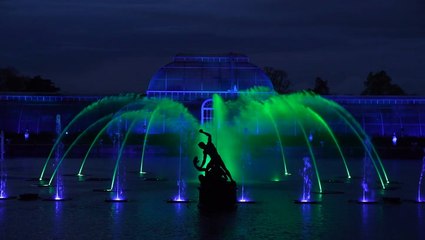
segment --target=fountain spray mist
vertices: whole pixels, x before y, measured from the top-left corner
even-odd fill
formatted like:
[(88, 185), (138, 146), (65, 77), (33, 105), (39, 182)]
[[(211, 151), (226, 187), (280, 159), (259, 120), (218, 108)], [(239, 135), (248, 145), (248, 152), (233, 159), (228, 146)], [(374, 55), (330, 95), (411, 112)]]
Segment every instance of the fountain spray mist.
[(312, 179), (311, 181), (312, 173), (312, 168), (311, 159), (307, 156), (303, 158), (304, 163), (304, 167), (301, 176), (302, 174), (303, 180), (303, 190), (302, 197), (300, 201), (303, 202), (310, 202), (311, 200), (311, 193)]
[[(58, 173), (56, 179), (56, 192), (54, 198), (55, 200), (59, 200), (63, 199), (63, 183), (61, 174)], [(55, 151), (55, 166), (58, 166), (60, 163), (63, 150), (63, 144), (60, 140)], [(61, 123), (61, 117), (58, 113), (56, 116), (56, 137), (59, 138), (62, 130)]]
[(417, 202), (424, 202), (424, 201), (421, 196), (421, 189), (422, 181), (425, 170), (425, 148), (423, 149), (424, 155), (422, 161), (422, 167), (420, 176), (418, 186), (418, 191)]
[(4, 171), (4, 155), (5, 151), (4, 144), (4, 133), (5, 132), (1, 131), (0, 136), (0, 199), (4, 199), (7, 198), (6, 189), (6, 178), (7, 176), (5, 172)]

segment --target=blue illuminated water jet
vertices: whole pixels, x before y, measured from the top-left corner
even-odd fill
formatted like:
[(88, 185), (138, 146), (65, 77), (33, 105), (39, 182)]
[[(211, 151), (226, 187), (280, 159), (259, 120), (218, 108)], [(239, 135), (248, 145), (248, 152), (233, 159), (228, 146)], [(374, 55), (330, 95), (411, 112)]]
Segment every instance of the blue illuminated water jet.
[(425, 170), (425, 148), (423, 149), (424, 155), (422, 159), (422, 166), (420, 175), (419, 180), (418, 187), (417, 202), (420, 203), (425, 203), (425, 201), (422, 197), (421, 190), (422, 186), (422, 182)]
[(360, 199), (356, 202), (363, 204), (377, 203), (374, 194), (370, 186), (372, 170), (372, 167), (373, 161), (366, 152), (371, 151), (371, 143), (369, 139), (365, 139), (366, 150), (365, 155), (363, 159), (363, 177), (361, 183), (362, 191), (362, 195)]
[(4, 146), (4, 133), (2, 130), (0, 133), (0, 199), (7, 199), (8, 197), (6, 191), (6, 187), (7, 175), (5, 171), (4, 170), (4, 155), (5, 151)]
[(306, 156), (303, 158), (304, 166), (301, 174), (303, 181), (303, 186), (302, 195), (301, 199), (293, 201), (296, 203), (299, 204), (309, 204), (320, 203), (317, 201), (315, 201), (311, 199), (312, 179), (313, 170), (312, 169), (312, 165), (310, 157)]

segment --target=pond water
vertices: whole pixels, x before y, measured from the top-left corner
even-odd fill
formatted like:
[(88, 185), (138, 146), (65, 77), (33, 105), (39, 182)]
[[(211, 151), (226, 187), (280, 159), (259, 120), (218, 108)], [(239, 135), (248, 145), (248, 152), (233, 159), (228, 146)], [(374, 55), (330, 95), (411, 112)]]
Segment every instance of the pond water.
[[(24, 193), (38, 193), (41, 199), (32, 201), (23, 201), (16, 199), (0, 200), (0, 239), (261, 239), (425, 239), (425, 204), (419, 204), (409, 201), (417, 198), (417, 188), (422, 162), (418, 160), (383, 160), (391, 181), (395, 181), (387, 191), (379, 190), (377, 182), (371, 184), (379, 204), (360, 204), (356, 202), (361, 196), (362, 160), (352, 158), (349, 163), (353, 170), (353, 178), (349, 180), (342, 178), (343, 171), (334, 171), (337, 165), (334, 159), (319, 161), (318, 166), (321, 170), (323, 190), (340, 194), (312, 194), (312, 198), (322, 203), (308, 205), (294, 204), (294, 200), (301, 198), (302, 178), (297, 170), (291, 176), (283, 177), (277, 182), (259, 179), (249, 181), (243, 186), (248, 196), (257, 202), (253, 204), (238, 204), (237, 210), (233, 212), (204, 214), (197, 208), (198, 186), (195, 170), (185, 169), (182, 176), (192, 176), (186, 182), (185, 195), (195, 202), (172, 204), (165, 202), (177, 193), (176, 178), (165, 171), (152, 172), (150, 176), (160, 176), (162, 181), (143, 181), (143, 177), (137, 173), (137, 159), (129, 159), (123, 162), (121, 177), (125, 195), (129, 202), (119, 203), (104, 202), (111, 193), (93, 191), (93, 189), (108, 188), (111, 181), (84, 181), (74, 176), (62, 176), (65, 195), (72, 200), (59, 202), (41, 200), (53, 196), (54, 188), (37, 187), (38, 181), (28, 181), (29, 178), (38, 177), (45, 159), (17, 158), (5, 160), (5, 167), (7, 174), (7, 191), (9, 195), (19, 196)], [(90, 160), (87, 167), (85, 180), (111, 177), (114, 161), (99, 158)], [(64, 162), (62, 174), (76, 173), (80, 159), (69, 159)], [(402, 203), (392, 204), (383, 202), (382, 197), (400, 198)], [(241, 181), (237, 183), (241, 190)], [(149, 169), (148, 162), (145, 169)]]

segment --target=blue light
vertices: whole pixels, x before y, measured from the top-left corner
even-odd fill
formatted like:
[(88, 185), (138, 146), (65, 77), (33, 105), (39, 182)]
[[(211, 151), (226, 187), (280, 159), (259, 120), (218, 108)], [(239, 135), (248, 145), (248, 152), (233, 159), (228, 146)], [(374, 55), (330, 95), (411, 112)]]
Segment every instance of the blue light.
[(394, 132), (392, 139), (393, 146), (394, 145), (398, 144), (397, 143), (397, 138), (395, 133)]
[(30, 136), (28, 129), (26, 129), (24, 135), (25, 142), (26, 141), (28, 141)]

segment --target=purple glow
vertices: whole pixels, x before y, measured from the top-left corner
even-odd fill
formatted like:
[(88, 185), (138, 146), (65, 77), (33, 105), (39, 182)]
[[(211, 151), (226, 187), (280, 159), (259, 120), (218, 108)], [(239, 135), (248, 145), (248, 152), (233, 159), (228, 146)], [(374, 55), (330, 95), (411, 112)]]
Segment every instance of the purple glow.
[(246, 198), (240, 198), (239, 197), (238, 202), (243, 203), (252, 202), (250, 199)]
[(6, 180), (3, 176), (2, 174), (0, 181), (0, 199), (4, 199), (7, 198), (6, 189)]
[(256, 202), (248, 198), (241, 198), (236, 201), (239, 203), (254, 203)]
[(116, 197), (112, 199), (115, 201), (122, 201), (123, 199), (119, 196), (114, 196)]
[(0, 199), (5, 199), (7, 198), (6, 189), (6, 173), (5, 173), (3, 168), (5, 148), (4, 147), (4, 133), (2, 130), (0, 133)]
[(303, 159), (304, 163), (304, 167), (302, 172), (301, 174), (303, 178), (303, 190), (302, 197), (300, 201), (301, 202), (310, 202), (311, 198), (311, 190), (312, 182), (311, 178), (312, 174), (311, 162), (309, 157), (304, 157)]
[(313, 140), (313, 135), (311, 131), (308, 138), (311, 143)]
[(398, 140), (395, 134), (395, 132), (392, 138), (392, 142), (394, 146), (395, 145), (397, 144), (397, 140)]
[(179, 202), (183, 202), (187, 200), (183, 198), (180, 197), (182, 196), (175, 196), (173, 199), (173, 201)]
[(186, 183), (182, 180), (177, 180), (178, 191), (177, 195), (173, 198), (173, 201), (179, 202), (183, 202), (188, 200), (183, 197), (186, 186)]
[(418, 186), (417, 202), (424, 202), (424, 201), (421, 196), (422, 194), (421, 195), (422, 182), (425, 170), (425, 148), (423, 149), (424, 153), (424, 156), (422, 160), (422, 167), (419, 179)]
[(366, 153), (367, 152), (371, 152), (371, 143), (369, 139), (365, 139), (365, 145), (367, 149), (366, 150), (365, 155), (363, 159), (363, 177), (361, 183), (362, 190), (362, 194), (361, 199), (358, 200), (358, 202), (363, 203), (370, 203), (375, 202), (374, 198), (374, 191), (370, 188), (371, 174), (373, 161), (372, 160)]
[(123, 195), (123, 193), (122, 189), (118, 189), (118, 187), (115, 195), (112, 199), (116, 201), (121, 201), (125, 199)]

